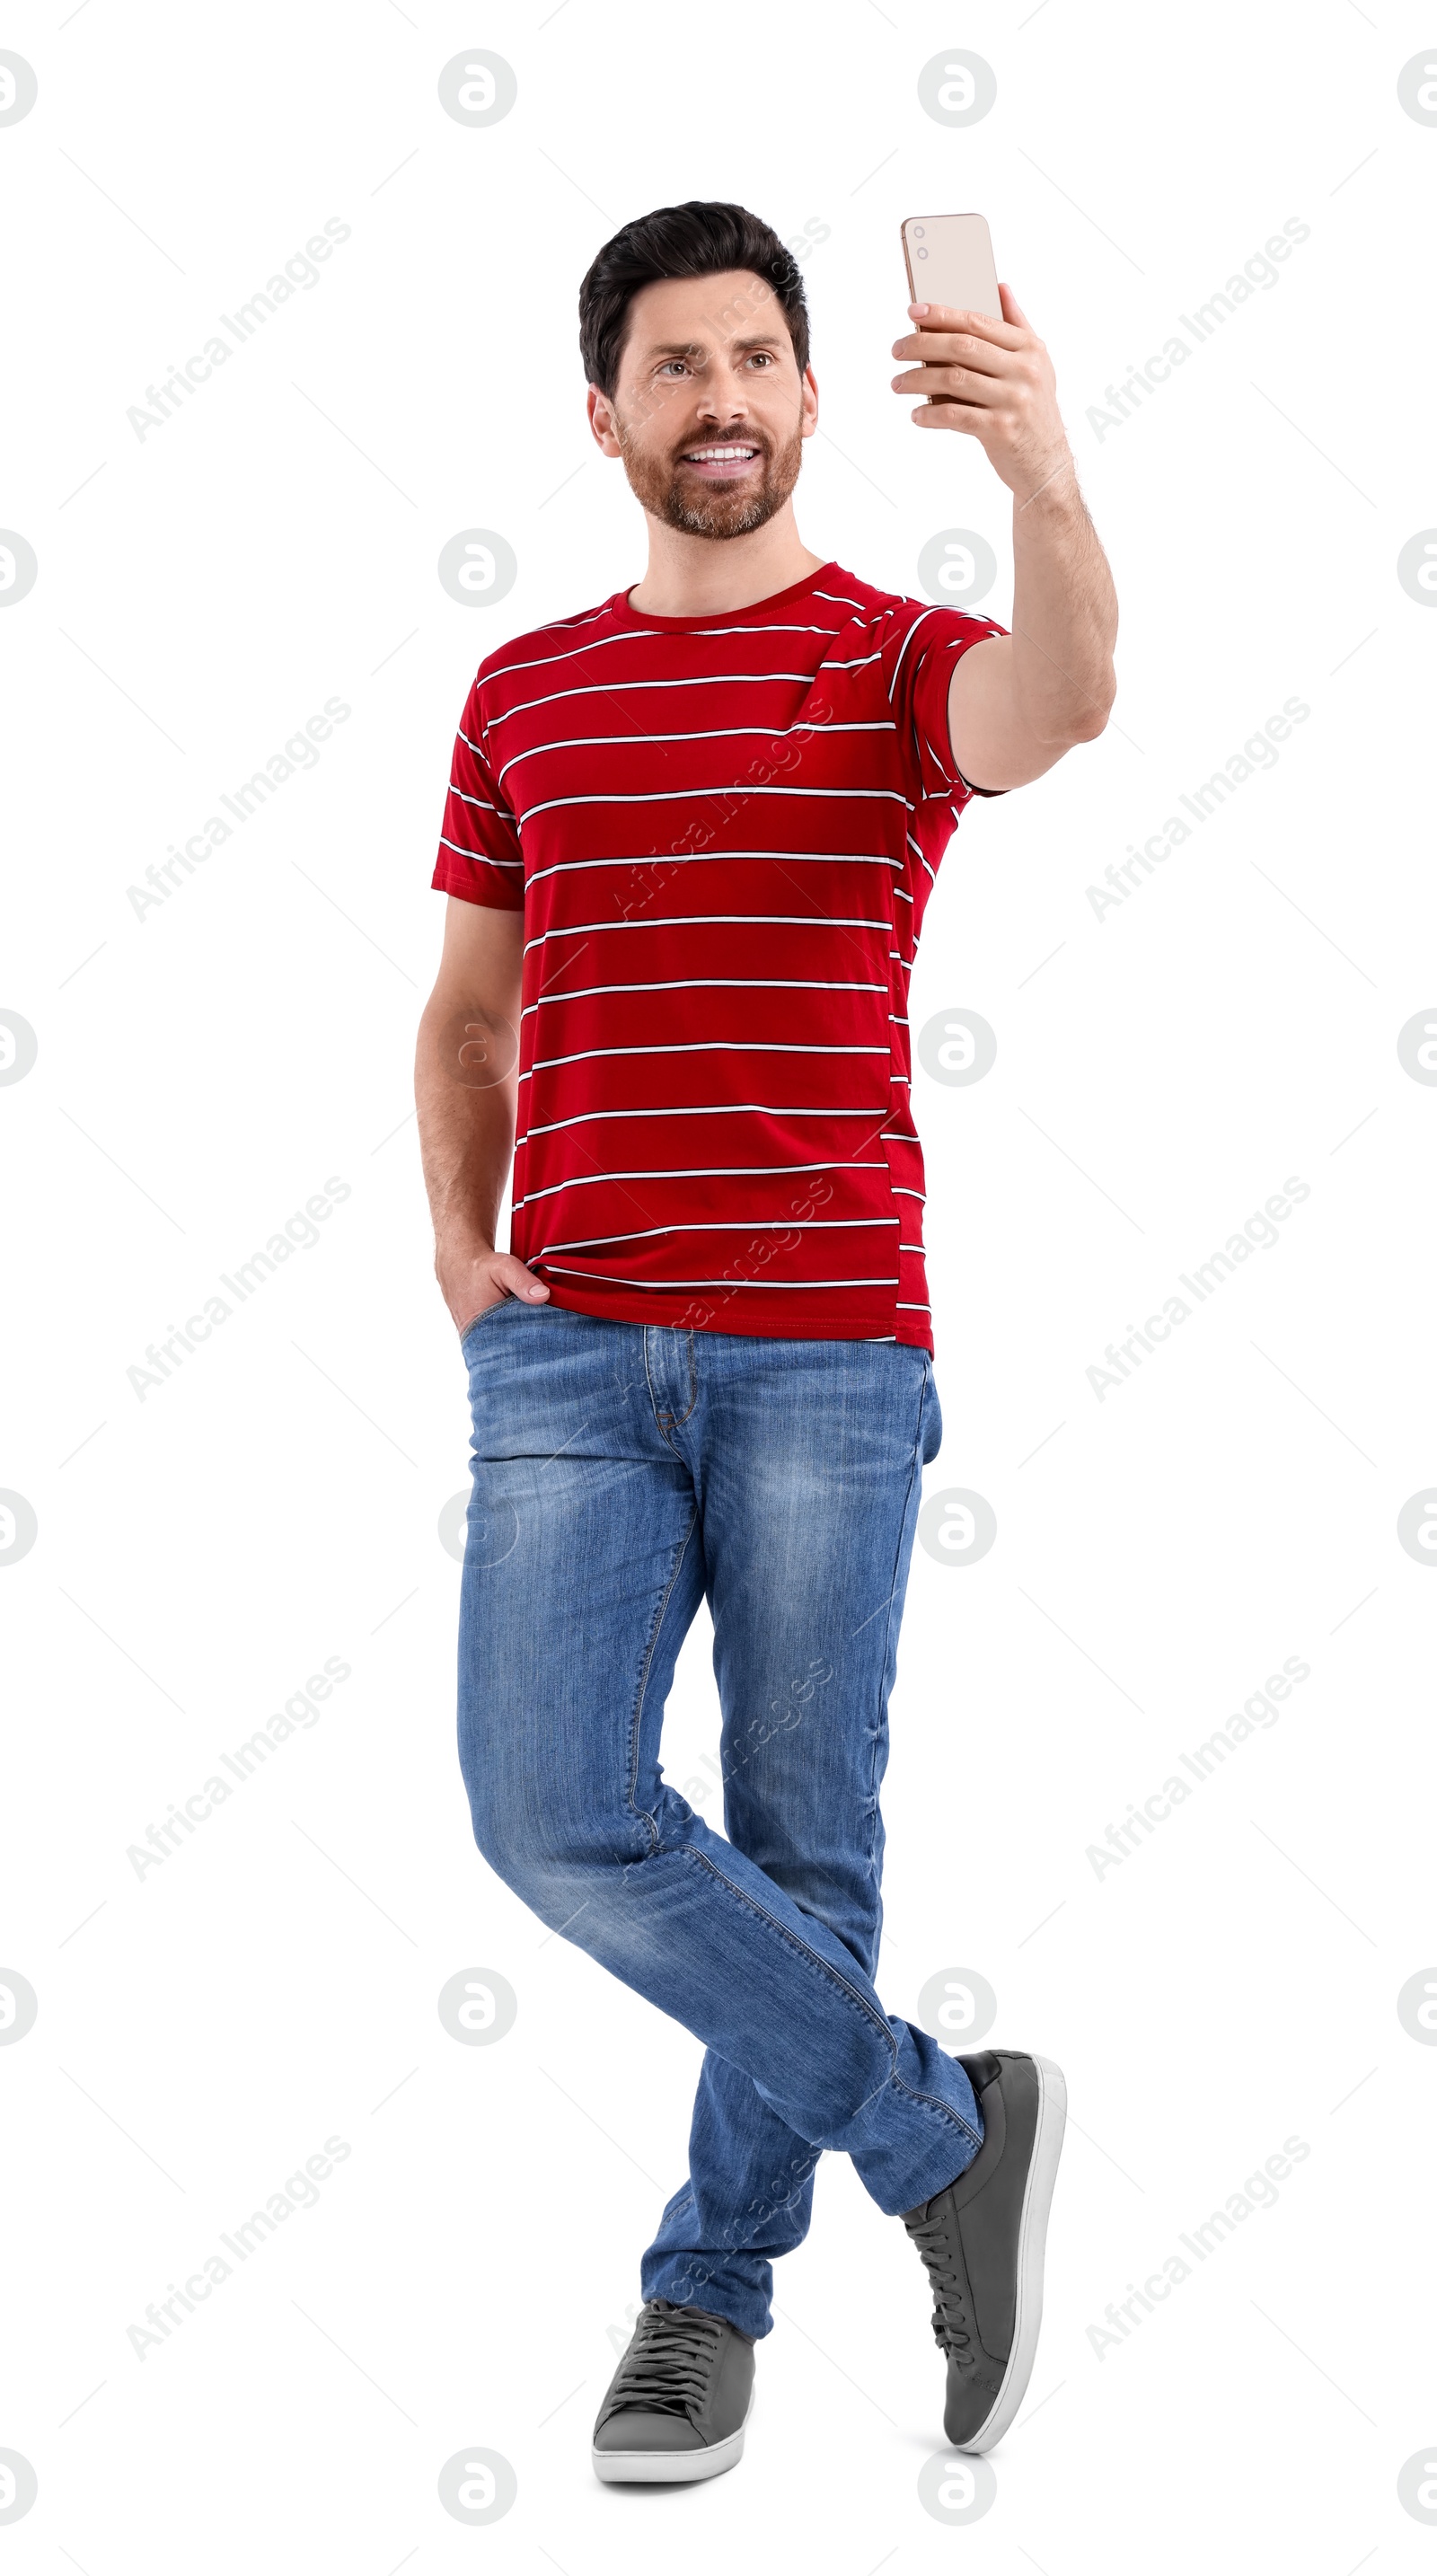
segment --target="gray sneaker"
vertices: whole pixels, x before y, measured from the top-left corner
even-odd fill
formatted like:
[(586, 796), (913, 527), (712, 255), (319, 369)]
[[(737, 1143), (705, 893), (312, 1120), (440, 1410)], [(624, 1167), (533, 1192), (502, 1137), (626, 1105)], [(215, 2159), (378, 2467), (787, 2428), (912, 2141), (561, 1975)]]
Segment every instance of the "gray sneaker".
[(722, 2317), (657, 2298), (645, 2302), (633, 2335), (606, 2394), (595, 2425), (592, 2456), (594, 2471), (603, 2482), (688, 2482), (715, 2476), (736, 2464), (743, 2450), (745, 2424), (752, 2405), (755, 2372), (754, 2341)]
[(997, 2442), (1018, 2411), (1032, 2372), (1040, 2326), (1045, 2233), (1066, 2118), (1066, 2089), (1061, 2070), (1044, 2059), (1004, 2049), (959, 2058), (972, 2083), (986, 2131), (978, 2156), (955, 2182), (902, 2216), (928, 2272), (934, 2298), (933, 2335), (948, 2359), (944, 2433), (954, 2449), (983, 2453)]

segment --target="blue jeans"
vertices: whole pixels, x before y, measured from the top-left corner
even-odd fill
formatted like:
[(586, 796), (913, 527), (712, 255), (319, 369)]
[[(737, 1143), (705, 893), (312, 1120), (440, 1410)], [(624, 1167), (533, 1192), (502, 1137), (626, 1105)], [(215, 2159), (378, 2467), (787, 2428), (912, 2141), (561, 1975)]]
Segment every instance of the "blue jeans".
[[(716, 2312), (756, 2338), (770, 2329), (771, 2261), (807, 2234), (814, 2168), (823, 2149), (846, 2151), (883, 2212), (907, 2211), (965, 2171), (982, 2142), (982, 2121), (965, 2070), (925, 2032), (885, 2012), (872, 1983), (879, 1941), (887, 1709), (924, 1465), (938, 1453), (942, 1422), (929, 1354), (898, 1343), (759, 1337), (617, 1322), (513, 1299), (487, 1309), (464, 1335), (473, 1425), (473, 1478), (464, 1566), (459, 1655), (459, 1753), (479, 1851), (535, 1914), (706, 2043), (690, 2135), (690, 2167), (642, 2261), (641, 2292)], [(705, 1594), (714, 1626), (726, 1840), (666, 1781), (659, 1760), (663, 1710), (681, 1642)]]

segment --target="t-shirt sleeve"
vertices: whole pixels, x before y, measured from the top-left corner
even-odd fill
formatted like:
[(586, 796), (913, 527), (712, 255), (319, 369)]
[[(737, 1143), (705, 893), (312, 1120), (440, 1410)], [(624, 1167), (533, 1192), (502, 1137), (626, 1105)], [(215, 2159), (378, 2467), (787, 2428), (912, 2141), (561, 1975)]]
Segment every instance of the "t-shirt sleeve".
[(995, 796), (1009, 791), (978, 787), (965, 779), (953, 759), (947, 713), (949, 686), (956, 663), (973, 644), (1009, 633), (995, 620), (944, 607), (911, 603), (915, 613), (898, 629), (883, 655), (890, 707), (917, 801), (951, 802), (956, 794)]
[(456, 736), (439, 849), (431, 887), (485, 907), (522, 910), (524, 900), (524, 866), (516, 819), (504, 801), (483, 746), (484, 730), (477, 677), (467, 698)]

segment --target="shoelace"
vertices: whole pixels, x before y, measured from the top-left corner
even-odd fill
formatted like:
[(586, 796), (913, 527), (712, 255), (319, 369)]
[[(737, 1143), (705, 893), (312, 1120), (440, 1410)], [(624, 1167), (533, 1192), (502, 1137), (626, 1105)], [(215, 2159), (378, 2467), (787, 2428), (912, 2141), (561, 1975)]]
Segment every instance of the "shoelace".
[(934, 2296), (933, 2332), (940, 2349), (955, 2361), (960, 2370), (974, 2368), (977, 2358), (967, 2305), (966, 2285), (943, 2217), (916, 2222), (909, 2231), (927, 2271)]
[(721, 2321), (698, 2310), (646, 2305), (610, 2393), (610, 2412), (626, 2404), (652, 2411), (685, 2414), (704, 2399), (723, 2332)]

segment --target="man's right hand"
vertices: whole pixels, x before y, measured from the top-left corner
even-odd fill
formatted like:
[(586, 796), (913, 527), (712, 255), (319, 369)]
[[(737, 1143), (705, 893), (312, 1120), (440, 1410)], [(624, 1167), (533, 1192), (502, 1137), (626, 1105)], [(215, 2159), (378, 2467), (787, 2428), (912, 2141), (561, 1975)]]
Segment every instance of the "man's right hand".
[(441, 1291), (461, 1338), (488, 1308), (513, 1296), (532, 1303), (548, 1301), (548, 1287), (515, 1255), (485, 1250), (446, 1254), (442, 1246), (436, 1256), (435, 1268)]
[(492, 1306), (508, 1298), (545, 1303), (550, 1291), (517, 1255), (494, 1250), (505, 1178), (511, 1159), (516, 1117), (518, 1030), (521, 1011), (523, 912), (483, 906), (450, 895), (447, 901), (443, 953), (436, 982), (421, 1020), (416, 1051), (416, 1101), (425, 1175), (435, 1232), (435, 1274), (460, 1337)]

